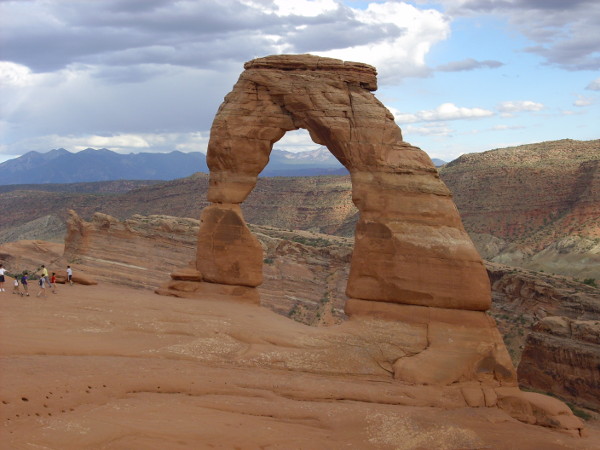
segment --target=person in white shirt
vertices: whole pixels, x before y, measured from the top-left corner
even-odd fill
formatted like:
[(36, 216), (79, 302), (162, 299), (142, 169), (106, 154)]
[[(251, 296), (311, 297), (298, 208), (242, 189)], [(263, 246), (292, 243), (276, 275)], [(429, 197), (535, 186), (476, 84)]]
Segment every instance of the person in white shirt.
[(73, 284), (72, 277), (72, 273), (73, 273), (71, 268), (69, 264), (67, 267), (67, 279), (68, 283), (72, 286)]
[(6, 269), (2, 266), (4, 265), (0, 264), (0, 292), (5, 292), (4, 285), (5, 281), (5, 277)]

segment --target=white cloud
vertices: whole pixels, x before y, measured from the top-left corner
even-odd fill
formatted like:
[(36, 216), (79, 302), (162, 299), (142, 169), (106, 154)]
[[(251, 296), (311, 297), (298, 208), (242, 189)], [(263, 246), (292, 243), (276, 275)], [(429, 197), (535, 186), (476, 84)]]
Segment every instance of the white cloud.
[(519, 125), (508, 125), (500, 124), (492, 127), (491, 130), (496, 131), (503, 131), (512, 130), (523, 129), (526, 127)]
[[(109, 136), (91, 135), (60, 135), (54, 134), (25, 139), (18, 143), (18, 148), (24, 147), (30, 150), (45, 152), (55, 148), (64, 148), (68, 150), (77, 152), (89, 148), (107, 148), (118, 153), (147, 152), (169, 152), (175, 150), (186, 152), (206, 152), (209, 137), (206, 133), (194, 132), (190, 133), (118, 134)], [(12, 155), (14, 146), (10, 145), (3, 147), (1, 153)]]
[(281, 139), (274, 144), (273, 148), (294, 152), (313, 150), (320, 146), (312, 141), (312, 140), (307, 130), (301, 129), (300, 130), (290, 131), (285, 134)]
[(440, 71), (449, 72), (466, 71), (478, 69), (483, 68), (497, 68), (505, 65), (501, 62), (493, 60), (478, 61), (472, 58), (468, 58), (463, 60), (450, 62), (446, 64), (438, 66), (436, 70)]
[(525, 101), (507, 101), (501, 102), (498, 106), (498, 111), (505, 113), (511, 113), (525, 111), (539, 111), (544, 109), (544, 104), (527, 100)]
[(423, 126), (419, 126), (409, 125), (402, 127), (402, 130), (404, 139), (410, 140), (410, 136), (414, 135), (427, 136), (451, 136), (454, 131), (445, 124), (441, 123), (431, 123), (429, 124), (424, 124)]
[(491, 15), (505, 18), (509, 24), (536, 44), (524, 50), (543, 56), (548, 64), (555, 65), (568, 70), (596, 70), (600, 68), (600, 56), (597, 51), (600, 46), (600, 35), (597, 31), (600, 20), (600, 2), (593, 0), (546, 1), (542, 0), (505, 0), (501, 1), (485, 0), (439, 0), (445, 7), (448, 14), (453, 17), (466, 16)]
[(594, 102), (592, 98), (579, 95), (578, 96), (578, 97), (573, 103), (574, 106), (579, 107), (583, 107), (592, 105)]
[(23, 65), (5, 61), (0, 61), (0, 86), (5, 87), (20, 88), (29, 86), (34, 83), (34, 76), (29, 68)]
[(459, 107), (451, 103), (445, 103), (432, 110), (423, 110), (416, 113), (408, 113), (394, 115), (396, 122), (401, 124), (406, 123), (452, 120), (469, 119), (475, 119), (493, 116), (495, 112), (481, 108), (473, 108)]
[(581, 115), (584, 114), (582, 111), (564, 110), (559, 114), (567, 116)]
[(284, 16), (295, 15), (307, 17), (315, 17), (336, 9), (339, 7), (338, 3), (332, 0), (295, 0), (291, 1), (287, 0), (274, 0), (275, 7), (272, 11), (279, 16)]
[(587, 90), (591, 90), (600, 91), (600, 77), (590, 82), (586, 88)]
[(393, 25), (402, 29), (403, 33), (397, 36), (391, 35), (386, 38), (346, 48), (319, 52), (315, 54), (347, 60), (364, 62), (377, 67), (379, 74), (378, 78), (382, 84), (389, 83), (396, 83), (405, 77), (414, 76), (420, 77), (429, 75), (431, 71), (426, 65), (425, 58), (433, 45), (448, 38), (450, 34), (450, 24), (447, 18), (440, 12), (432, 9), (420, 10), (406, 3), (392, 1), (381, 3), (370, 3), (365, 11), (353, 10), (356, 17), (360, 22), (377, 27), (383, 27)]

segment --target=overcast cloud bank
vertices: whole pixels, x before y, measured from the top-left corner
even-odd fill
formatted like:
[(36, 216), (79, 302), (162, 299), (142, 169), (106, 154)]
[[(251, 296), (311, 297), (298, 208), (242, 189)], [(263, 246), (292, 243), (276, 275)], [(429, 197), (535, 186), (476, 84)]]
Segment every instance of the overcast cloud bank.
[[(529, 0), (491, 2), (486, 0), (394, 1), (313, 0), (181, 0), (108, 0), (89, 2), (58, 0), (0, 1), (0, 94), (2, 101), (0, 120), (0, 161), (31, 151), (63, 147), (73, 151), (91, 147), (106, 147), (119, 152), (205, 151), (214, 114), (249, 59), (280, 53), (308, 53), (373, 64), (379, 72), (380, 92), (376, 93), (394, 114), (406, 137), (437, 157), (449, 160), (464, 152), (538, 140), (542, 132), (537, 121), (540, 113), (561, 122), (565, 135), (548, 135), (545, 141), (559, 137), (588, 138), (597, 137), (600, 54), (600, 2), (579, 0), (568, 2)], [(306, 133), (288, 133), (278, 147), (294, 150), (316, 148)], [(467, 137), (482, 132), (495, 132), (478, 144)], [(578, 107), (579, 124), (565, 120), (575, 114), (569, 107)], [(502, 120), (520, 120), (516, 123), (490, 122)], [(508, 36), (504, 41), (492, 41), (499, 36)]]

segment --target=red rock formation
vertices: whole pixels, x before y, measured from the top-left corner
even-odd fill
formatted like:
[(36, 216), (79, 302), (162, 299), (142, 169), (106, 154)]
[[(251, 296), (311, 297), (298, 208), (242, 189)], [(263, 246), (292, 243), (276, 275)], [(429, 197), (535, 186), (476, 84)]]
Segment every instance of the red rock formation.
[[(354, 202), (360, 214), (347, 292), (350, 297), (369, 301), (485, 311), (490, 305), (489, 285), (482, 262), (464, 229), (448, 190), (440, 180), (430, 159), (423, 151), (402, 141), (402, 135), (391, 114), (370, 92), (376, 89), (376, 70), (368, 65), (306, 55), (280, 55), (249, 61), (233, 90), (219, 109), (212, 126), (207, 159), (211, 171), (208, 200), (225, 208), (242, 203), (254, 187), (259, 173), (266, 166), (273, 144), (288, 131), (306, 128), (315, 142), (326, 146), (351, 172)], [(207, 249), (205, 240), (199, 242), (197, 266), (199, 271), (208, 266), (216, 268), (249, 265), (247, 253), (234, 255)], [(226, 274), (214, 274), (212, 280), (225, 280)], [(224, 265), (218, 262), (222, 258), (228, 262)]]
[(598, 351), (600, 343), (600, 320), (574, 320), (559, 316), (549, 316), (538, 322), (528, 336), (518, 369), (519, 382), (524, 386), (546, 392), (550, 392), (588, 408), (600, 411), (600, 352)]
[(193, 258), (198, 224), (197, 220), (160, 216), (152, 216), (148, 217), (134, 216), (130, 219), (122, 221), (106, 214), (96, 213), (90, 223), (82, 220), (74, 211), (70, 211), (64, 253), (61, 265), (61, 269), (70, 264), (74, 266), (74, 276), (80, 276), (82, 272), (91, 277), (100, 281), (107, 281), (137, 287), (155, 288), (168, 274)]
[(565, 139), (464, 155), (440, 169), (441, 177), (451, 190), (466, 227), (473, 237), (484, 258), (499, 263), (585, 278), (600, 278), (600, 247), (598, 240), (600, 233), (600, 140), (578, 141)]
[[(431, 160), (423, 151), (404, 142), (392, 115), (370, 92), (376, 90), (376, 72), (372, 66), (306, 55), (280, 55), (250, 61), (220, 108), (212, 125), (207, 157), (210, 174), (208, 200), (213, 203), (203, 214), (199, 233), (195, 280), (189, 280), (189, 269), (183, 276), (174, 273), (172, 282), (158, 291), (163, 294), (205, 297), (216, 287), (221, 295), (228, 285), (233, 295), (245, 297), (247, 290), (259, 284), (262, 271), (254, 266), (262, 257), (261, 249), (247, 232), (239, 207), (256, 185), (258, 175), (267, 164), (272, 147), (286, 132), (306, 128), (315, 142), (326, 146), (351, 174), (354, 202), (359, 214), (347, 291), (350, 298), (346, 306), (347, 314), (354, 317), (378, 317), (407, 325), (407, 336), (394, 336), (393, 343), (400, 348), (400, 356), (391, 362), (390, 372), (401, 382), (442, 385), (464, 382), (475, 383), (463, 392), (464, 401), (473, 406), (502, 405), (520, 420), (571, 429), (581, 429), (578, 420), (564, 410), (541, 406), (541, 402), (530, 401), (518, 390), (514, 368), (494, 323), (485, 313), (491, 302), (489, 281), (482, 261), (464, 228), (449, 191), (440, 179)], [(499, 388), (513, 387), (503, 398)], [(559, 420), (557, 416), (566, 414), (568, 418)]]
[[(245, 326), (251, 326), (253, 331), (231, 331), (235, 339), (247, 339), (253, 344), (245, 350), (236, 350), (236, 364), (264, 364), (268, 366), (319, 373), (386, 375), (395, 378), (397, 386), (409, 386), (419, 394), (410, 404), (429, 405), (446, 404), (456, 409), (465, 406), (503, 409), (519, 420), (578, 432), (582, 425), (565, 409), (546, 404), (517, 389), (515, 372), (493, 321), (482, 312), (396, 304), (392, 309), (386, 303), (351, 299), (345, 308), (354, 316), (342, 325), (323, 332), (323, 343), (310, 341), (303, 350), (287, 336), (292, 323), (288, 321), (274, 332), (255, 328), (255, 321), (265, 314), (256, 309), (252, 314), (243, 313)], [(258, 301), (255, 287), (198, 282), (203, 276), (194, 268), (175, 270), (181, 260), (193, 259), (194, 246), (181, 244), (193, 242), (198, 228), (198, 221), (156, 216), (147, 218), (138, 216), (122, 223), (107, 215), (98, 215), (92, 223), (83, 222), (72, 213), (68, 256), (78, 261), (76, 268), (105, 282), (145, 287), (164, 278), (166, 273), (157, 269), (157, 261), (165, 260), (159, 268), (174, 270), (169, 288), (179, 296), (223, 301), (235, 298), (252, 304)], [(310, 233), (293, 236), (290, 232), (253, 226), (267, 257), (274, 260), (267, 265), (282, 272), (275, 274), (268, 272), (262, 290), (273, 289), (268, 298), (294, 296), (309, 301), (323, 291), (334, 293), (326, 284), (340, 285), (339, 278), (327, 276), (326, 272), (348, 263), (349, 246), (340, 249), (312, 248), (283, 239), (310, 240)], [(281, 343), (271, 361), (269, 352), (261, 354), (263, 342)], [(229, 338), (219, 342), (204, 325), (199, 328), (208, 333), (213, 350), (227, 344)], [(340, 339), (348, 340), (348, 354), (340, 354), (336, 349)], [(304, 328), (301, 336), (294, 336), (298, 343), (316, 332)], [(200, 354), (210, 358), (221, 358), (209, 349), (203, 349)], [(202, 286), (200, 291), (186, 291), (190, 287)], [(75, 243), (85, 243), (78, 254)], [(302, 270), (302, 261), (311, 264)]]

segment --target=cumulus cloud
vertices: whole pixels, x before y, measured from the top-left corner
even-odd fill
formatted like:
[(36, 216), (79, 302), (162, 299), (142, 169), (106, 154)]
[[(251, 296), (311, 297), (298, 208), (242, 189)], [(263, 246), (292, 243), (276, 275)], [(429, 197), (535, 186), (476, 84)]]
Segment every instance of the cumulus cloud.
[(586, 88), (588, 90), (592, 90), (599, 91), (600, 89), (600, 77), (599, 77), (588, 84)]
[(274, 144), (274, 148), (283, 149), (293, 152), (312, 150), (319, 146), (312, 139), (306, 130), (302, 129), (288, 132), (278, 141)]
[(497, 68), (504, 65), (501, 61), (490, 60), (478, 61), (472, 58), (468, 58), (460, 61), (454, 61), (437, 67), (436, 70), (441, 71), (449, 72), (466, 71), (478, 69), (483, 68)]
[(573, 103), (574, 106), (579, 107), (583, 107), (592, 105), (594, 102), (592, 98), (579, 95), (578, 96), (578, 97)]
[(383, 34), (379, 40), (374, 39), (344, 48), (337, 48), (327, 51), (315, 52), (318, 54), (348, 60), (362, 61), (378, 67), (379, 79), (382, 84), (398, 82), (406, 77), (421, 77), (430, 75), (431, 71), (424, 60), (433, 45), (447, 38), (450, 33), (450, 22), (441, 12), (432, 9), (422, 10), (406, 3), (392, 1), (381, 3), (371, 3), (365, 11), (355, 10), (354, 15), (355, 19), (366, 25), (380, 29)]
[(501, 1), (479, 0), (440, 0), (452, 17), (491, 14), (503, 17), (518, 31), (536, 43), (525, 50), (541, 56), (550, 64), (569, 70), (596, 70), (600, 68), (600, 35), (597, 31), (600, 20), (600, 2), (593, 0), (572, 0), (568, 1), (556, 0), (505, 0)]
[(409, 125), (402, 127), (403, 134), (405, 139), (412, 135), (427, 136), (451, 136), (454, 130), (453, 130), (443, 123), (428, 123), (421, 126)]
[(502, 131), (511, 130), (524, 129), (525, 127), (521, 125), (511, 125), (499, 124), (492, 127), (491, 130), (496, 131)]
[(540, 103), (528, 100), (523, 101), (509, 101), (501, 102), (498, 106), (498, 111), (505, 113), (510, 113), (526, 111), (539, 111), (544, 109), (544, 105)]
[(494, 115), (493, 111), (488, 110), (481, 108), (475, 108), (459, 107), (451, 103), (445, 103), (432, 110), (423, 110), (416, 113), (402, 113), (395, 115), (396, 122), (401, 124), (418, 122), (441, 121), (467, 119), (475, 119), (489, 117)]

